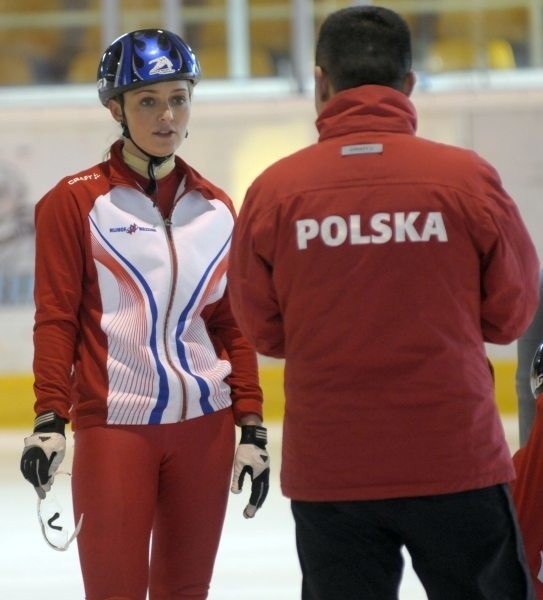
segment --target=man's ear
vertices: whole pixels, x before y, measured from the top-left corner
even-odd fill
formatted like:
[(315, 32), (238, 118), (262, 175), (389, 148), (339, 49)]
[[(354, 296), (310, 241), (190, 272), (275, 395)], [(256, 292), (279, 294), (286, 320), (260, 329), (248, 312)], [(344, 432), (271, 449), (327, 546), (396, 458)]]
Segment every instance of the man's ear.
[(320, 66), (316, 66), (314, 71), (315, 89), (315, 103), (318, 114), (326, 102), (332, 97), (334, 92), (327, 74)]
[(413, 91), (416, 83), (416, 76), (414, 72), (410, 71), (405, 77), (403, 86), (401, 91), (407, 96), (409, 97)]
[(323, 103), (327, 102), (331, 97), (329, 80), (326, 72), (319, 66), (315, 66), (315, 88), (318, 95), (319, 100)]
[(113, 117), (117, 122), (122, 123), (124, 119), (123, 112), (120, 103), (115, 99), (110, 99), (108, 103), (108, 108), (110, 112)]

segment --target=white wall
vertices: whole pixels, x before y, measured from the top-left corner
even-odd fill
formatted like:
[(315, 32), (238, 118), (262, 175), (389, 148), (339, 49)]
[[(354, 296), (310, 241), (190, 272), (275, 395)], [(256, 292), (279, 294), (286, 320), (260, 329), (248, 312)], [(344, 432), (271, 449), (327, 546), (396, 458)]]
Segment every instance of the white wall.
[[(505, 187), (517, 202), (537, 246), (539, 254), (543, 258), (543, 202), (539, 199), (543, 191), (543, 89), (527, 89), (523, 91), (451, 92), (416, 92), (413, 98), (419, 113), (419, 135), (433, 139), (474, 149), (494, 164), (501, 174)], [(315, 141), (313, 99), (297, 97), (239, 101), (232, 99), (219, 100), (199, 99), (197, 87), (189, 136), (179, 153), (206, 176), (229, 192), (238, 206), (242, 201), (246, 187), (262, 169), (276, 159)], [(28, 202), (34, 203), (62, 177), (101, 161), (108, 147), (118, 137), (118, 130), (108, 113), (97, 101), (78, 103), (45, 101), (40, 105), (39, 96), (31, 103), (3, 101), (0, 113), (0, 164), (7, 164), (22, 174), (26, 182)], [(32, 308), (19, 306), (0, 310), (0, 372), (29, 372), (31, 364)], [(512, 347), (499, 348), (494, 346), (489, 349), (491, 356), (514, 356)]]

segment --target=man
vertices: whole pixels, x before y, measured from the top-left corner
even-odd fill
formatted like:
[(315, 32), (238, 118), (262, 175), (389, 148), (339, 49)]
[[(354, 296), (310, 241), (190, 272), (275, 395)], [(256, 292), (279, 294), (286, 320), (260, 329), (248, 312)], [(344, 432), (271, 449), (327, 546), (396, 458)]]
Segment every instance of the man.
[(285, 359), (285, 411), (281, 481), (283, 493), (291, 499), (303, 579), (302, 600), (389, 600), (397, 597), (402, 571), (402, 546), (407, 549), (430, 600), (529, 599), (533, 594), (508, 484), (515, 474), (494, 398), (492, 371), (483, 342), (508, 344), (522, 334), (533, 316), (538, 300), (538, 258), (522, 219), (492, 166), (472, 152), (415, 137), (416, 111), (408, 98), (414, 86), (409, 29), (397, 13), (375, 6), (355, 6), (332, 13), (322, 25), (316, 49), (315, 90), (319, 142), (272, 165), (251, 184), (234, 231), (229, 282), (234, 313), (243, 332), (259, 353)]

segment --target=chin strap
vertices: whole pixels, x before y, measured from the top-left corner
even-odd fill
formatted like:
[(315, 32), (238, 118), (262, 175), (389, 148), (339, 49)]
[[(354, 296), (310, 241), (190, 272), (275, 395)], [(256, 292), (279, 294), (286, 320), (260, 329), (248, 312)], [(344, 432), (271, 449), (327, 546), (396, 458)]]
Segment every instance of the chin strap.
[(149, 154), (144, 151), (132, 140), (133, 143), (143, 152), (149, 157), (148, 168), (147, 170), (149, 178), (149, 184), (145, 190), (147, 194), (151, 196), (157, 191), (158, 185), (156, 177), (156, 170), (162, 163), (168, 159), (171, 155), (160, 157), (154, 156)]
[(171, 154), (164, 156), (158, 156), (150, 154), (138, 145), (131, 135), (128, 126), (124, 109), (124, 98), (122, 93), (119, 98), (123, 119), (121, 123), (122, 131), (122, 135), (131, 141), (143, 154), (149, 158), (147, 171), (149, 179), (149, 184), (145, 190), (146, 194), (150, 196), (156, 193), (158, 185), (156, 175), (156, 171), (159, 166), (173, 155)]

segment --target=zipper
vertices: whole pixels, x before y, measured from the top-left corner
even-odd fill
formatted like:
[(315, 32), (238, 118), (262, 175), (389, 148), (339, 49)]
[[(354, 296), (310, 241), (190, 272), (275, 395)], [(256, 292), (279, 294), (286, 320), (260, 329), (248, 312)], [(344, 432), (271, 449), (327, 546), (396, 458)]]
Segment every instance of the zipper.
[(158, 207), (154, 204), (163, 225), (169, 251), (170, 255), (171, 273), (170, 288), (168, 296), (168, 303), (163, 325), (163, 341), (164, 349), (167, 361), (171, 369), (178, 377), (181, 387), (182, 392), (179, 422), (184, 420), (186, 416), (187, 392), (187, 388), (185, 379), (182, 373), (177, 367), (171, 357), (169, 338), (169, 324), (173, 303), (174, 292), (177, 282), (177, 275), (178, 261), (171, 231), (172, 223), (170, 218), (163, 218)]
[(173, 372), (177, 375), (181, 388), (181, 402), (180, 413), (178, 422), (185, 420), (187, 409), (187, 399), (188, 395), (186, 381), (181, 371), (177, 368), (172, 359), (168, 339), (168, 325), (173, 303), (173, 298), (177, 280), (177, 268), (178, 262), (171, 232), (172, 223), (171, 216), (176, 205), (185, 192), (178, 197), (174, 199), (169, 217), (164, 218), (154, 198), (148, 195), (138, 182), (134, 181), (137, 187), (144, 195), (148, 197), (159, 216), (159, 221), (162, 225), (164, 230), (170, 255), (171, 273), (170, 290), (168, 296), (168, 304), (163, 324), (163, 344), (167, 362)]

